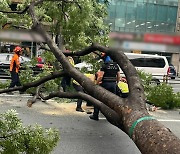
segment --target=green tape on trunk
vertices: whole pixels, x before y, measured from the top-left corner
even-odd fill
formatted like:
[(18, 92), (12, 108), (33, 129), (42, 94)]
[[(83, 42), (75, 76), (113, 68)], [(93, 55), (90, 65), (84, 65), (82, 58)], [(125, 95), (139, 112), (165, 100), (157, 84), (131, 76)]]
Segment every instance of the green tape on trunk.
[(139, 122), (147, 120), (151, 120), (156, 119), (154, 117), (150, 116), (144, 116), (146, 117), (142, 117), (140, 118), (134, 122), (129, 130), (129, 135), (132, 139), (132, 136), (134, 129)]

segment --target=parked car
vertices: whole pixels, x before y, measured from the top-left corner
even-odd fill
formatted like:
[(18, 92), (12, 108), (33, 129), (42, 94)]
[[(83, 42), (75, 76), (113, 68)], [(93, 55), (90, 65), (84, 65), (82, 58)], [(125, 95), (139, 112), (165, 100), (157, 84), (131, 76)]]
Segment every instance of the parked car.
[(168, 70), (167, 75), (168, 73), (168, 77), (172, 78), (170, 79), (175, 79), (176, 77), (176, 72), (175, 67), (171, 64), (170, 63)]
[[(5, 78), (3, 77), (8, 78), (9, 78), (9, 76), (7, 72), (8, 71), (9, 71), (10, 66), (10, 62), (12, 58), (13, 54), (7, 53), (1, 53), (0, 56), (0, 77)], [(20, 56), (20, 59), (19, 57), (21, 65), (24, 66), (22, 65), (31, 61), (31, 59), (29, 58), (24, 56)], [(30, 65), (28, 66), (31, 67), (33, 69), (34, 73), (35, 74), (40, 73), (38, 72), (42, 71), (42, 68), (37, 65), (34, 66)], [(21, 70), (26, 68), (23, 67), (20, 68)]]

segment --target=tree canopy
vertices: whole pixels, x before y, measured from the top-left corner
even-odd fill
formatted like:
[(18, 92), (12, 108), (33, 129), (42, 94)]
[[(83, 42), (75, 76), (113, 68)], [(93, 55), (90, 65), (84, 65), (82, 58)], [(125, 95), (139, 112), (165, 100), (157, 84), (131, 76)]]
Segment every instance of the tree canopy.
[[(92, 42), (96, 42), (105, 45), (108, 43), (108, 33), (109, 31), (108, 26), (104, 25), (104, 20), (107, 16), (106, 5), (105, 3), (99, 3), (95, 0), (77, 0), (75, 1), (71, 0), (67, 1), (59, 0), (53, 1), (45, 1), (36, 7), (35, 8), (35, 12), (39, 20), (47, 27), (48, 27), (48, 31), (52, 34), (56, 35), (60, 34), (63, 40), (63, 44), (70, 50), (79, 50), (90, 45)], [(32, 18), (29, 16), (28, 11), (23, 12), (30, 4), (32, 0), (22, 1), (22, 3), (17, 5), (17, 11), (14, 12), (19, 12), (19, 14), (13, 13), (3, 13), (3, 11), (11, 12), (9, 5), (11, 2), (7, 0), (0, 0), (1, 5), (0, 6), (1, 11), (0, 16), (1, 21), (0, 24), (1, 26), (7, 23), (11, 23), (13, 25), (22, 28), (31, 29), (32, 23)]]

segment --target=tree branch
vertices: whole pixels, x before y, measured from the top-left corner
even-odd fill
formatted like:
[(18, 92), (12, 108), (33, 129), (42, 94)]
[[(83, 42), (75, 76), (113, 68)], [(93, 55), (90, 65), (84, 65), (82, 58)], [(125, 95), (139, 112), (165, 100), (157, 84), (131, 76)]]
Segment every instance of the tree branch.
[(29, 8), (29, 6), (27, 6), (24, 10), (20, 11), (10, 11), (0, 10), (1, 13), (14, 14), (22, 14), (26, 13)]
[(107, 106), (105, 105), (100, 101), (85, 93), (79, 92), (70, 93), (68, 92), (53, 92), (51, 93), (47, 96), (43, 96), (43, 95), (39, 90), (39, 95), (42, 99), (47, 100), (55, 97), (64, 98), (78, 99), (82, 99), (86, 101), (91, 102), (92, 104), (100, 109), (102, 113), (107, 119), (110, 123), (122, 129), (123, 129), (122, 124), (122, 120), (116, 112), (111, 109)]
[[(31, 4), (27, 6), (23, 9), (25, 10), (19, 11), (8, 11), (0, 10), (0, 12), (10, 14), (22, 14), (26, 13), (29, 8)], [(40, 4), (45, 0), (36, 0), (38, 1), (34, 1), (33, 4), (35, 6)]]
[(3, 93), (5, 93), (15, 91), (23, 91), (23, 92), (32, 87), (36, 87), (40, 85), (41, 85), (41, 84), (53, 79), (64, 76), (66, 74), (63, 72), (55, 72), (51, 73), (51, 74), (41, 78), (41, 79), (38, 80), (30, 83), (25, 84), (21, 86), (7, 89), (0, 90), (0, 94)]

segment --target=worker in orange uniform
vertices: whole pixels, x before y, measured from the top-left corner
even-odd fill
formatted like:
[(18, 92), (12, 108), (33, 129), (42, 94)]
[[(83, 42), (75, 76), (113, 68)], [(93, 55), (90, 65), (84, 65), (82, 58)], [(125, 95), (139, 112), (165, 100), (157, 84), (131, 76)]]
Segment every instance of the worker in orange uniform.
[(16, 86), (21, 86), (21, 84), (19, 78), (19, 73), (18, 75), (20, 67), (20, 63), (19, 58), (22, 53), (22, 48), (18, 46), (17, 45), (13, 51), (14, 51), (14, 54), (11, 60), (10, 67), (11, 78), (11, 82), (9, 88), (12, 88)]

